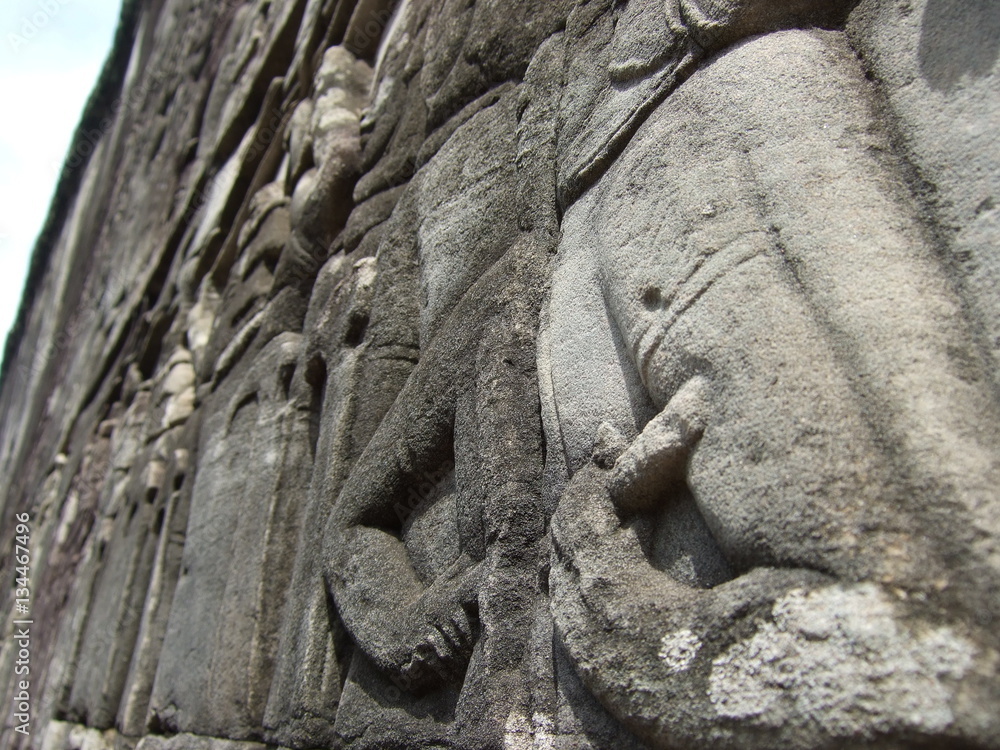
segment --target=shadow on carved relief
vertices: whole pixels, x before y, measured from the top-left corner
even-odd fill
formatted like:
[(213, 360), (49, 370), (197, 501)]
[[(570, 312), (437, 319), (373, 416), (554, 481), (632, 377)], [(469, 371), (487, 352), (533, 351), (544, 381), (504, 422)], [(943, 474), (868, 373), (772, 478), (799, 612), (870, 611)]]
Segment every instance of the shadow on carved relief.
[(422, 741), (486, 747), (500, 740), (506, 716), (522, 689), (517, 666), (531, 620), (510, 609), (510, 597), (536, 600), (538, 544), (544, 530), (536, 481), (541, 472), (540, 435), (532, 346), (546, 262), (545, 248), (518, 230), (515, 97), (501, 95), (473, 111), (414, 176), (397, 206), (376, 257), (380, 287), (387, 304), (374, 309), (361, 354), (374, 364), (410, 341), (418, 360), (344, 484), (326, 531), (327, 578), (340, 612), (359, 650), (352, 660), (337, 720), (338, 735), (360, 747), (406, 747)]
[(1000, 7), (987, 0), (978, 0), (957, 4), (951, 0), (928, 0), (922, 16), (919, 49), (920, 70), (932, 88), (945, 92), (951, 92), (964, 77), (975, 79), (988, 75), (995, 67), (1000, 51), (1000, 39), (995, 32), (1000, 25)]

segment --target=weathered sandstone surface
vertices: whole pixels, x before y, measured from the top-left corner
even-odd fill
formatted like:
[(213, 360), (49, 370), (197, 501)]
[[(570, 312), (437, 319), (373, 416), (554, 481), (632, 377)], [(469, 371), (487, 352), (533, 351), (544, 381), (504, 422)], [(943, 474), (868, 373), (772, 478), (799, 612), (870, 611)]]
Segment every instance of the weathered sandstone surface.
[[(115, 48), (77, 132), (4, 356), (0, 405), (3, 750), (524, 749), (681, 749), (1000, 748), (1000, 3), (978, 0), (126, 0)], [(17, 637), (30, 619), (29, 664)], [(16, 718), (25, 689), (30, 720)]]

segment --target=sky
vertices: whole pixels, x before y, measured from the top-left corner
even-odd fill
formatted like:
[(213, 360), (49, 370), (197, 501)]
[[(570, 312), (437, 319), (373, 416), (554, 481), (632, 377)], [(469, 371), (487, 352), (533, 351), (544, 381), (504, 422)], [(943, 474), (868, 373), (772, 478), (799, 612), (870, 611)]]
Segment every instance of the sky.
[(122, 0), (3, 0), (0, 15), (0, 137), (0, 349), (16, 316), (31, 252), (47, 212), (73, 132), (111, 46)]

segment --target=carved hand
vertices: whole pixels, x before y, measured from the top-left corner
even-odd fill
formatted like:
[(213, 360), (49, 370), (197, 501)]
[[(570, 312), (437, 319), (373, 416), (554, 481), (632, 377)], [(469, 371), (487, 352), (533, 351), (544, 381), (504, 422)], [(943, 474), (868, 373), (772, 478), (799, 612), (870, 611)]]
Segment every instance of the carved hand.
[(413, 602), (394, 613), (393, 631), (396, 641), (393, 661), (408, 688), (428, 687), (461, 677), (474, 643), (475, 613), (482, 563), (475, 563), (466, 555), (462, 555)]

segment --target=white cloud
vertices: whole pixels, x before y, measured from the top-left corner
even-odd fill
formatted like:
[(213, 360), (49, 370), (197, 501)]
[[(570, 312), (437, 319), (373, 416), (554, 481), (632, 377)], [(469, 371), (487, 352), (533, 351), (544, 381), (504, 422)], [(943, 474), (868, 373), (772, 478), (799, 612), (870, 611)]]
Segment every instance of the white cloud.
[(109, 50), (117, 22), (120, 0), (5, 0), (0, 23), (0, 101), (4, 101), (4, 113), (0, 117), (0, 339), (4, 338), (16, 315), (31, 249), (45, 218), (60, 169), (72, 135)]

